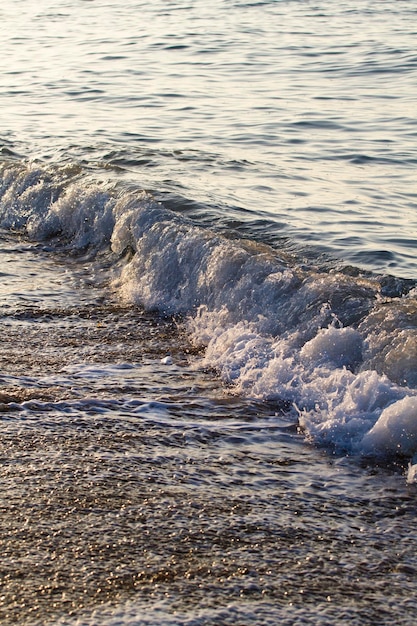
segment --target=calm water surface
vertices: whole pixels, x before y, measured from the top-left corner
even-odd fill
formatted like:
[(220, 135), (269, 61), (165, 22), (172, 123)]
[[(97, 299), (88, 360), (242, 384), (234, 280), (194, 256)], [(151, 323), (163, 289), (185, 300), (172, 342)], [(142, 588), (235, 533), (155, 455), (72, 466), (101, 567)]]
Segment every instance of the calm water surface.
[(76, 159), (100, 170), (107, 168), (144, 186), (200, 203), (200, 211), (227, 221), (236, 210), (236, 219), (254, 221), (265, 219), (260, 237), (290, 239), (290, 245), (312, 247), (353, 264), (415, 278), (416, 220), (416, 58), (415, 43), (416, 6), (411, 0), (381, 3), (372, 0), (313, 2), (305, 1), (227, 2), (223, 0), (161, 3), (89, 1), (25, 2), (3, 2), (0, 12), (2, 47), (0, 98), (2, 113), (0, 132), (4, 147), (27, 157), (53, 160)]

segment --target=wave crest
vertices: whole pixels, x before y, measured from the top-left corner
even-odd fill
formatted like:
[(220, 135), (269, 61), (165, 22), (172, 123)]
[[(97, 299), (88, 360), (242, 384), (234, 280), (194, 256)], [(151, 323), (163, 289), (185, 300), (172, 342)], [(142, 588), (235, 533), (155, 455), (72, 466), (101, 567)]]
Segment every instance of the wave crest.
[(417, 291), (401, 292), (396, 281), (397, 296), (386, 296), (387, 280), (383, 277), (318, 270), (313, 263), (301, 265), (283, 253), (249, 239), (231, 238), (189, 220), (163, 206), (143, 191), (97, 183), (77, 166), (43, 168), (11, 161), (0, 166), (0, 224), (3, 229), (16, 231), (38, 241), (49, 241), (56, 249), (74, 254), (88, 250), (91, 258), (104, 249), (114, 261), (113, 291), (124, 301), (168, 314), (184, 316), (191, 341), (205, 348), (204, 364), (214, 369), (236, 392), (293, 406), (301, 427), (313, 438), (345, 449), (368, 452), (376, 441), (375, 449), (412, 455), (417, 451), (415, 432), (415, 406), (417, 379)]

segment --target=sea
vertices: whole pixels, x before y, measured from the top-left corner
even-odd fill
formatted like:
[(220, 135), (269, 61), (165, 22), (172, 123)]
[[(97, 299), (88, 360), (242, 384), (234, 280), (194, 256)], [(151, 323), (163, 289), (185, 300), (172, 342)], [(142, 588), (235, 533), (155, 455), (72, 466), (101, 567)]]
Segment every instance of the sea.
[(407, 0), (1, 0), (0, 17), (0, 624), (17, 626), (332, 626), (415, 625), (417, 618), (417, 99), (417, 2)]

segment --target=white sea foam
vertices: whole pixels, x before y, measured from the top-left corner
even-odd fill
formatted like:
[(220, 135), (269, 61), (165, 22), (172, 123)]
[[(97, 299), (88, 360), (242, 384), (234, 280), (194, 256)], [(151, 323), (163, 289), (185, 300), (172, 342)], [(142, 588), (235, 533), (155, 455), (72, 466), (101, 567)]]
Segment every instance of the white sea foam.
[(383, 452), (400, 453), (407, 456), (412, 455), (417, 451), (417, 397), (405, 397), (384, 409), (375, 424), (362, 440), (362, 444), (365, 450), (369, 450), (372, 452)]
[[(415, 354), (411, 358), (408, 344), (413, 340), (408, 327), (400, 331), (409, 338), (404, 343), (405, 351), (397, 350), (397, 359), (376, 369), (367, 365), (375, 356), (375, 327), (366, 321), (382, 303), (377, 283), (336, 274), (322, 274), (288, 265), (276, 255), (241, 242), (229, 241), (189, 224), (161, 209), (149, 205), (140, 209), (131, 208), (116, 227), (112, 240), (114, 249), (120, 251), (129, 244), (136, 252), (133, 260), (122, 270), (118, 286), (123, 297), (133, 302), (172, 313), (189, 313), (188, 328), (194, 344), (205, 346), (204, 365), (215, 368), (226, 383), (232, 384), (237, 392), (263, 399), (283, 401), (293, 404), (298, 411), (300, 425), (311, 438), (352, 451), (369, 452), (369, 441), (365, 437), (392, 403), (414, 399), (416, 391), (398, 383), (412, 380), (415, 375)], [(398, 447), (388, 440), (384, 448), (387, 453), (411, 454), (417, 448), (413, 433), (414, 416), (407, 420), (402, 416), (402, 444)], [(399, 320), (397, 300), (382, 300), (388, 316)], [(392, 373), (394, 367), (401, 371), (402, 380), (388, 378), (385, 369)], [(356, 317), (362, 322), (362, 327), (355, 325)], [(396, 412), (392, 420), (401, 418)]]
[(293, 618), (294, 609), (291, 604), (287, 607), (279, 605), (266, 601), (254, 607), (253, 603), (242, 600), (238, 603), (232, 602), (217, 608), (202, 608), (198, 610), (180, 610), (170, 606), (168, 602), (156, 602), (152, 605), (136, 600), (113, 606), (105, 605), (97, 608), (90, 613), (85, 612), (73, 618), (62, 618), (55, 622), (56, 626), (95, 626), (99, 624), (103, 626), (161, 626), (206, 626), (210, 624), (231, 624), (233, 619), (237, 623), (260, 623), (264, 626), (272, 626), (284, 620), (286, 624)]
[(17, 229), (38, 240), (50, 240), (61, 249), (76, 251), (110, 248), (114, 258), (113, 291), (124, 301), (169, 314), (184, 315), (192, 342), (205, 349), (204, 364), (217, 370), (222, 379), (239, 393), (292, 406), (302, 428), (311, 439), (360, 453), (413, 455), (417, 450), (417, 311), (416, 294), (385, 296), (381, 288), (382, 282), (378, 277), (369, 278), (316, 270), (313, 266), (301, 266), (275, 250), (254, 242), (227, 238), (199, 226), (166, 209), (146, 193), (110, 189), (79, 178), (79, 172), (70, 169), (48, 170), (14, 163), (3, 167), (0, 195), (0, 217), (2, 228)]
[(114, 199), (111, 193), (102, 186), (92, 182), (79, 182), (79, 169), (73, 167), (51, 168), (42, 168), (34, 165), (24, 166), (13, 162), (2, 164), (0, 168), (1, 179), (0, 190), (0, 226), (6, 229), (24, 232), (34, 240), (43, 241), (52, 238), (60, 238), (61, 244), (74, 251), (91, 246), (101, 246), (109, 241), (114, 225), (113, 211)]

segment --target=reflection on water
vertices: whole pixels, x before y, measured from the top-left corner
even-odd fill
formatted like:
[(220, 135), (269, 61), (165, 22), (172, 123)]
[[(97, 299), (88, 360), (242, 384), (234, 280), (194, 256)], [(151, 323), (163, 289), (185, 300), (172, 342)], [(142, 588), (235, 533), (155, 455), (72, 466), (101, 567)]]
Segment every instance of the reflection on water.
[(73, 157), (93, 169), (113, 167), (116, 177), (128, 177), (149, 189), (178, 194), (213, 210), (234, 207), (257, 218), (260, 212), (292, 238), (297, 246), (308, 246), (366, 268), (414, 278), (416, 269), (414, 250), (417, 231), (415, 212), (415, 32), (415, 6), (408, 0), (382, 2), (354, 0), (339, 3), (277, 2), (234, 2), (197, 0), (191, 4), (160, 2), (52, 2), (47, 6), (25, 1), (16, 12), (14, 1), (4, 0), (1, 7), (2, 57), (0, 61), (0, 104), (5, 113), (0, 130), (0, 139), (4, 156), (15, 154), (61, 162)]

